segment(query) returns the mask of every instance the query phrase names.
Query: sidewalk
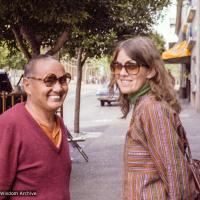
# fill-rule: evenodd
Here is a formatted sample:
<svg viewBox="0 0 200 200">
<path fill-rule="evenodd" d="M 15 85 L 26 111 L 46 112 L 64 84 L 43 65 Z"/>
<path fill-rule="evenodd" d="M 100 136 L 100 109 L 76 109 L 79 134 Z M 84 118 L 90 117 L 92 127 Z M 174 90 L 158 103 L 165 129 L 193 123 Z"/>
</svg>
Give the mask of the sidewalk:
<svg viewBox="0 0 200 200">
<path fill-rule="evenodd" d="M 187 135 L 190 145 L 192 152 L 193 157 L 196 158 L 200 159 L 200 113 L 199 113 L 188 103 L 184 101 L 182 101 L 182 111 L 180 115 L 181 120 L 185 129 L 187 133 Z"/>
<path fill-rule="evenodd" d="M 74 160 L 72 162 L 71 189 L 72 200 L 121 200 L 122 178 L 123 154 L 124 143 L 126 131 L 128 126 L 129 120 L 123 120 L 116 117 L 109 126 L 105 127 L 102 126 L 93 128 L 87 131 L 98 131 L 102 133 L 99 137 L 88 138 L 85 143 L 80 144 L 89 157 L 89 162 L 87 163 L 75 149 L 73 149 L 72 156 Z M 185 127 L 192 151 L 194 157 L 200 159 L 200 113 L 198 113 L 187 103 L 183 102 L 182 107 L 182 111 L 180 115 L 184 127 Z"/>
<path fill-rule="evenodd" d="M 83 143 L 81 145 L 89 158 L 89 163 L 85 162 L 79 153 L 74 149 L 72 153 L 73 160 L 72 163 L 71 188 L 71 192 L 72 200 L 121 200 L 122 176 L 123 152 L 123 148 L 127 126 L 128 126 L 126 120 L 116 119 L 110 125 L 106 127 L 102 126 L 86 130 L 86 131 L 98 131 L 102 134 L 98 137 L 89 138 Z"/>
</svg>

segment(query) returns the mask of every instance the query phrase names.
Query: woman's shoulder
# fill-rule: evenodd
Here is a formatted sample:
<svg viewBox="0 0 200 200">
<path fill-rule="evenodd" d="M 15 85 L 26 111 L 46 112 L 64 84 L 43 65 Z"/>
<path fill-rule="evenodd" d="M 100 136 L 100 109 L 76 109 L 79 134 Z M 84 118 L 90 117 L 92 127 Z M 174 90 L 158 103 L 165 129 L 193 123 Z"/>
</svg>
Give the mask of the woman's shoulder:
<svg viewBox="0 0 200 200">
<path fill-rule="evenodd" d="M 135 110 L 143 110 L 144 108 L 151 107 L 154 105 L 156 105 L 160 103 L 160 102 L 157 101 L 155 97 L 151 94 L 146 94 L 148 95 L 145 95 L 139 98 L 135 106 Z"/>
<path fill-rule="evenodd" d="M 161 112 L 174 113 L 174 111 L 169 104 L 165 101 L 161 100 L 157 100 L 155 96 L 151 94 L 147 95 L 145 96 L 147 97 L 145 97 L 139 101 L 137 107 L 136 105 L 137 112 L 144 113 Z"/>
</svg>

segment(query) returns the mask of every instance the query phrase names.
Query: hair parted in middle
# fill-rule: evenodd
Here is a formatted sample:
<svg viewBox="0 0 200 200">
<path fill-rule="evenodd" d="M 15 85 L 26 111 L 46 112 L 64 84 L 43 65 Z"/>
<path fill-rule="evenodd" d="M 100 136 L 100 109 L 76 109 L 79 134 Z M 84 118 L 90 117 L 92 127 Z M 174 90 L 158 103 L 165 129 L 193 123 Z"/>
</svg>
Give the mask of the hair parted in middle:
<svg viewBox="0 0 200 200">
<path fill-rule="evenodd" d="M 155 96 L 156 100 L 160 101 L 164 101 L 168 103 L 174 111 L 178 113 L 182 110 L 179 102 L 176 96 L 176 92 L 175 92 L 173 83 L 172 78 L 164 66 L 161 56 L 152 40 L 150 38 L 141 36 L 137 36 L 137 37 L 125 40 L 119 43 L 115 50 L 113 57 L 113 61 L 116 61 L 118 55 L 121 50 L 124 50 L 129 57 L 137 62 L 139 66 L 146 65 L 151 69 L 155 69 L 155 74 L 152 78 L 147 81 L 151 88 L 151 93 Z M 128 99 L 128 95 L 120 93 L 120 98 L 119 96 L 120 105 L 124 118 L 126 117 L 130 110 L 131 105 Z M 110 83 L 110 91 L 116 83 L 114 75 L 112 75 Z"/>
</svg>

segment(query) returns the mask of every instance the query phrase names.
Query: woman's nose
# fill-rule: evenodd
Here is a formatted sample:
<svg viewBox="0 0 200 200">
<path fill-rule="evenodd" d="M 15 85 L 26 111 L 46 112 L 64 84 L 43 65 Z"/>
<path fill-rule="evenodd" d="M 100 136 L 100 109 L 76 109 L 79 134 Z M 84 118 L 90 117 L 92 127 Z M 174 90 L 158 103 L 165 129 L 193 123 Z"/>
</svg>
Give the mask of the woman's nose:
<svg viewBox="0 0 200 200">
<path fill-rule="evenodd" d="M 120 76 L 127 76 L 128 74 L 125 68 L 126 67 L 122 67 L 121 71 L 120 72 Z"/>
</svg>

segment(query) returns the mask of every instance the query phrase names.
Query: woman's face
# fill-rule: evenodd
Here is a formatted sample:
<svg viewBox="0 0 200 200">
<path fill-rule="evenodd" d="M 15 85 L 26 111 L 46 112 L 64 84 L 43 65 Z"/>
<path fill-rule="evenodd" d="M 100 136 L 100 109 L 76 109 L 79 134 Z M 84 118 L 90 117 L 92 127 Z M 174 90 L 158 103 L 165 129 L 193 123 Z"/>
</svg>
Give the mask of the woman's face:
<svg viewBox="0 0 200 200">
<path fill-rule="evenodd" d="M 145 67 L 139 67 L 139 68 L 136 75 L 135 72 L 133 74 L 129 74 L 127 69 L 126 71 L 124 67 L 123 67 L 117 76 L 116 74 L 115 77 L 120 90 L 123 94 L 132 94 L 138 91 L 146 82 L 149 69 Z M 121 50 L 120 50 L 117 57 L 116 62 L 121 64 L 124 65 L 125 63 L 129 63 L 134 62 L 126 53 L 123 49 Z"/>
</svg>

